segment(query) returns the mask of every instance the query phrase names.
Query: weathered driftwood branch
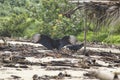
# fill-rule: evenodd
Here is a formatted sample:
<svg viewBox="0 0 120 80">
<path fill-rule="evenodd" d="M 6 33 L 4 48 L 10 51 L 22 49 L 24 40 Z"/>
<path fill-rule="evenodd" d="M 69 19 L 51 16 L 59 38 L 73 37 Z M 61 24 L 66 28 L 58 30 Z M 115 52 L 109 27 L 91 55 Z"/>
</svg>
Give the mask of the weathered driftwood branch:
<svg viewBox="0 0 120 80">
<path fill-rule="evenodd" d="M 43 47 L 43 45 L 39 44 L 32 43 L 30 42 L 26 42 L 14 41 L 8 41 L 4 42 L 3 40 L 0 40 L 0 46 L 7 45 L 25 45 L 37 47 Z"/>
</svg>

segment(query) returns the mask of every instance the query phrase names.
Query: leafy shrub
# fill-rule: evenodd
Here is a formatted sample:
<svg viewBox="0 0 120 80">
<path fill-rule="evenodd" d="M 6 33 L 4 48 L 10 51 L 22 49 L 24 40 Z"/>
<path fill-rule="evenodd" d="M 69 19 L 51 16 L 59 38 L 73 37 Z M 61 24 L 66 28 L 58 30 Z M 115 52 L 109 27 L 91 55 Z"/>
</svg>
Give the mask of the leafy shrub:
<svg viewBox="0 0 120 80">
<path fill-rule="evenodd" d="M 101 42 L 108 37 L 108 34 L 106 33 L 99 33 L 97 36 L 97 32 L 95 35 L 94 33 L 94 36 L 92 40 L 93 41 L 97 42 Z"/>
<path fill-rule="evenodd" d="M 110 43 L 114 44 L 112 43 L 116 43 L 120 44 L 120 36 L 118 35 L 112 35 L 108 37 L 103 41 L 105 42 Z"/>
<path fill-rule="evenodd" d="M 87 41 L 92 41 L 93 39 L 93 32 L 88 31 L 87 34 L 86 39 L 87 37 Z M 81 32 L 81 34 L 77 36 L 78 40 L 83 41 L 84 41 L 84 32 Z"/>
<path fill-rule="evenodd" d="M 48 0 L 50 1 L 44 0 L 11 0 L 7 0 L 1 5 L 1 9 L 3 6 L 3 10 L 7 11 L 6 13 L 5 11 L 5 16 L 9 16 L 10 18 L 10 20 L 0 23 L 2 24 L 1 27 L 2 29 L 0 31 L 1 31 L 0 35 L 5 36 L 26 36 L 30 37 L 32 34 L 36 33 L 40 33 L 50 35 L 53 37 L 61 37 L 65 35 L 75 34 L 75 35 L 79 33 L 80 28 L 78 28 L 82 25 L 78 23 L 81 23 L 81 21 L 76 21 L 76 19 L 75 17 L 73 21 L 73 19 L 67 18 L 64 16 L 63 15 L 65 12 L 69 10 L 69 8 L 73 8 L 74 5 L 70 5 L 66 0 Z M 2 10 L 1 12 L 3 12 Z"/>
<path fill-rule="evenodd" d="M 84 18 L 80 15 L 84 13 L 83 12 L 79 10 L 75 11 L 75 13 L 70 16 L 70 18 L 65 17 L 64 13 L 65 13 L 75 8 L 76 5 L 74 4 L 69 3 L 67 0 L 1 0 L 0 3 L 0 36 L 7 36 L 11 37 L 12 36 L 16 37 L 23 36 L 31 37 L 33 34 L 38 33 L 49 35 L 50 35 L 55 38 L 59 38 L 64 36 L 65 35 L 75 35 L 81 41 L 85 40 L 84 39 L 84 22 L 83 24 Z M 120 31 L 120 28 L 119 23 L 116 27 L 115 25 L 116 28 L 113 27 L 112 33 L 115 34 L 108 37 L 108 32 L 110 32 L 110 29 L 105 29 L 107 30 L 107 34 L 105 30 L 104 31 L 105 27 L 103 27 L 103 32 L 101 29 L 98 33 L 94 33 L 94 26 L 97 24 L 91 23 L 88 29 L 89 30 L 87 33 L 87 41 L 93 41 L 102 42 L 102 41 L 110 43 L 115 43 L 115 42 L 119 43 L 120 39 L 120 37 L 115 35 L 117 35 L 118 35 Z M 89 23 L 90 22 L 86 23 L 89 24 Z"/>
<path fill-rule="evenodd" d="M 14 15 L 8 20 L 3 22 L 1 26 L 0 33 L 1 36 L 6 36 L 10 37 L 17 36 L 22 36 L 24 31 L 27 26 L 26 25 L 26 18 L 24 14 L 20 14 L 22 15 L 17 16 L 19 15 Z"/>
</svg>

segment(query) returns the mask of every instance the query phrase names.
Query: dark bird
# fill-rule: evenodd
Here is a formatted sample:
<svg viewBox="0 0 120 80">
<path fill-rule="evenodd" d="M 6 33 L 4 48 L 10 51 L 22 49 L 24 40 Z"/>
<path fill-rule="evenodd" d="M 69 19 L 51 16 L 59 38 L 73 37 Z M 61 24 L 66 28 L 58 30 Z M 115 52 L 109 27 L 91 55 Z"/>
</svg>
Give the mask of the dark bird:
<svg viewBox="0 0 120 80">
<path fill-rule="evenodd" d="M 69 45 L 66 46 L 66 48 L 68 48 L 69 50 L 76 51 L 80 49 L 84 46 L 84 43 L 79 44 Z"/>
<path fill-rule="evenodd" d="M 33 34 L 32 41 L 34 43 L 39 43 L 43 45 L 45 47 L 50 50 L 56 49 L 59 50 L 65 46 L 70 45 L 72 46 L 68 46 L 68 48 L 71 47 L 69 48 L 73 47 L 73 51 L 75 46 L 76 49 L 79 48 L 80 45 L 74 45 L 77 41 L 76 37 L 72 35 L 68 36 L 64 36 L 63 38 L 59 39 L 53 39 L 49 36 L 41 34 L 35 34 L 34 36 Z"/>
<path fill-rule="evenodd" d="M 33 34 L 32 42 L 37 43 L 39 43 L 46 47 L 48 49 L 52 50 L 53 48 L 53 43 L 52 45 L 53 39 L 52 40 L 49 36 L 41 34 L 35 34 L 34 36 Z"/>
<path fill-rule="evenodd" d="M 60 38 L 59 44 L 60 43 L 59 49 L 60 49 L 67 45 L 74 45 L 77 41 L 76 37 L 72 35 L 68 36 L 64 36 L 61 40 Z"/>
<path fill-rule="evenodd" d="M 61 39 L 60 40 L 60 44 L 59 49 L 60 49 L 65 46 L 71 44 L 69 40 L 70 37 L 69 36 L 65 36 Z"/>
<path fill-rule="evenodd" d="M 60 39 L 53 39 L 52 42 L 52 46 L 53 48 L 58 50 L 60 45 Z"/>
<path fill-rule="evenodd" d="M 32 37 L 32 42 L 34 43 L 38 43 L 40 39 L 41 35 L 39 34 L 34 34 Z"/>
</svg>

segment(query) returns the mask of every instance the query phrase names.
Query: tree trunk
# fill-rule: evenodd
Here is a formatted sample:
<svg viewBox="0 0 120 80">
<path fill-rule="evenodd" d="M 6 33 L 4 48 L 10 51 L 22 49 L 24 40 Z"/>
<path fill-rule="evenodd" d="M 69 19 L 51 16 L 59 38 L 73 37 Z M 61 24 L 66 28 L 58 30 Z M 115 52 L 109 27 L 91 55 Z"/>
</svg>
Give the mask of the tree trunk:
<svg viewBox="0 0 120 80">
<path fill-rule="evenodd" d="M 87 33 L 87 13 L 85 7 L 84 9 L 84 50 L 83 54 L 86 55 L 87 55 L 86 50 L 86 45 L 87 39 L 86 41 Z"/>
</svg>

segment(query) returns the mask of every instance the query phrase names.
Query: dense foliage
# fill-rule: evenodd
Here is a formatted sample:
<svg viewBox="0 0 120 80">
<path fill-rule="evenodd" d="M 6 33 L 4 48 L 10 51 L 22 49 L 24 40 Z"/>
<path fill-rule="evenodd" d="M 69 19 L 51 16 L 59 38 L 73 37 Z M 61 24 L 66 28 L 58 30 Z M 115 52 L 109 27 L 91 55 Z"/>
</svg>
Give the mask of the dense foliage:
<svg viewBox="0 0 120 80">
<path fill-rule="evenodd" d="M 83 16 L 78 15 L 81 13 L 78 9 L 70 18 L 65 17 L 63 14 L 69 10 L 74 8 L 77 5 L 67 2 L 67 0 L 0 0 L 0 34 L 1 36 L 16 37 L 23 36 L 21 37 L 27 36 L 28 38 L 32 36 L 33 34 L 38 33 L 50 35 L 55 38 L 61 37 L 65 35 L 74 35 L 78 37 L 78 39 L 83 40 L 83 28 L 84 30 L 83 24 L 84 26 L 83 20 Z M 118 24 L 117 27 L 114 29 L 110 29 L 106 30 L 103 26 L 103 29 L 98 33 L 95 32 L 93 28 L 94 24 L 93 24 L 89 26 L 88 36 L 87 37 L 88 41 L 103 41 L 111 43 L 116 42 L 120 43 L 120 37 L 118 36 L 120 31 L 120 27 Z M 112 41 L 111 38 L 113 36 L 115 36 L 115 40 L 117 41 Z M 96 35 L 97 34 L 99 35 Z M 112 33 L 112 36 L 111 35 Z M 117 39 L 119 40 L 116 40 Z"/>
<path fill-rule="evenodd" d="M 74 34 L 72 35 L 78 34 L 79 27 L 76 27 L 79 23 L 80 22 L 74 23 L 73 19 L 70 19 L 63 16 L 62 14 L 69 9 L 72 8 L 71 4 L 69 4 L 64 0 L 56 1 L 58 0 L 48 0 L 50 1 L 44 0 L 2 0 L 0 4 L 1 4 L 1 10 L 0 14 L 1 22 L 1 32 L 0 34 L 3 36 L 26 36 L 30 37 L 32 34 L 37 33 L 41 33 L 45 34 L 50 35 L 53 37 L 59 37 L 65 35 Z"/>
</svg>

